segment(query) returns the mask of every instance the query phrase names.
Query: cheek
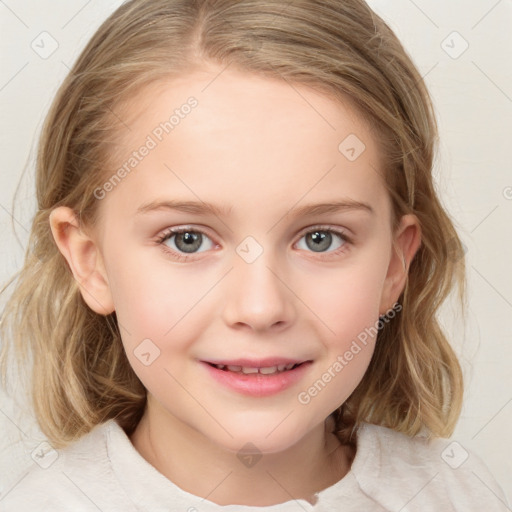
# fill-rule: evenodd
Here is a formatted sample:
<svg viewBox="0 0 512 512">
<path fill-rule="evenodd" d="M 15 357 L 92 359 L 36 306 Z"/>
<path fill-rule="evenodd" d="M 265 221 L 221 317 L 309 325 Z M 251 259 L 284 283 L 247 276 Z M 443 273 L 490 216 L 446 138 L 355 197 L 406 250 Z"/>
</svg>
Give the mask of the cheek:
<svg viewBox="0 0 512 512">
<path fill-rule="evenodd" d="M 347 399 L 363 378 L 372 357 L 378 332 L 379 308 L 382 286 L 387 269 L 386 262 L 372 257 L 370 250 L 368 258 L 361 257 L 351 265 L 347 265 L 335 272 L 331 270 L 322 274 L 317 274 L 314 281 L 315 287 L 310 289 L 308 299 L 310 307 L 320 318 L 322 335 L 318 336 L 324 346 L 324 356 L 314 376 L 297 398 L 300 403 L 306 405 L 311 402 L 314 407 L 322 407 L 327 415 Z"/>
<path fill-rule="evenodd" d="M 166 261 L 164 257 L 156 258 L 149 258 L 144 254 L 133 252 L 131 256 L 124 256 L 109 274 L 109 282 L 112 293 L 118 320 L 123 323 L 128 331 L 135 332 L 140 336 L 148 337 L 153 336 L 161 338 L 182 321 L 187 322 L 205 294 L 211 286 L 199 272 L 193 272 L 176 264 Z"/>
<path fill-rule="evenodd" d="M 365 373 L 372 357 L 378 332 L 379 302 L 380 290 L 375 281 L 376 277 L 375 273 L 358 271 L 354 268 L 350 273 L 340 272 L 336 278 L 329 280 L 329 293 L 312 300 L 320 314 L 322 324 L 329 329 L 321 328 L 324 335 L 319 337 L 324 346 L 324 355 L 318 365 L 316 370 L 297 396 L 298 401 L 301 405 L 320 410 L 326 416 L 343 404 L 359 384 Z"/>
<path fill-rule="evenodd" d="M 372 325 L 378 320 L 380 302 L 385 273 L 385 266 L 374 261 L 370 264 L 361 259 L 353 264 L 341 267 L 336 271 L 331 270 L 316 274 L 308 296 L 311 309 L 318 315 L 328 329 L 326 332 L 331 334 L 326 338 L 331 340 L 333 344 L 339 344 L 341 349 L 346 342 L 350 344 L 350 340 L 357 336 L 359 332 Z"/>
<path fill-rule="evenodd" d="M 148 262 L 134 254 L 123 258 L 121 263 L 112 271 L 109 278 L 124 348 L 131 366 L 146 388 L 156 396 L 162 390 L 180 399 L 180 388 L 171 375 L 188 354 L 192 341 L 198 338 L 204 329 L 201 320 L 201 299 L 208 290 L 208 286 L 198 273 L 192 274 L 175 269 L 171 272 L 168 262 Z"/>
</svg>

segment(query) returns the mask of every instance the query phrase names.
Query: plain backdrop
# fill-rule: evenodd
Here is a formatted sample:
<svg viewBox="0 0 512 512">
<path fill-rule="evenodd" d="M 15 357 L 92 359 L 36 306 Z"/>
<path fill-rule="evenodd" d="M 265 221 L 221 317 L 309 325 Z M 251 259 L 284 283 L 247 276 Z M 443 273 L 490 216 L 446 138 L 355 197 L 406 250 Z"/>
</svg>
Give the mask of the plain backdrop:
<svg viewBox="0 0 512 512">
<path fill-rule="evenodd" d="M 435 167 L 435 180 L 442 200 L 455 222 L 466 249 L 468 262 L 469 304 L 467 323 L 463 324 L 450 303 L 443 308 L 442 320 L 461 359 L 466 379 L 466 392 L 463 412 L 452 439 L 482 457 L 511 500 L 512 494 L 512 444 L 509 437 L 512 423 L 512 380 L 510 366 L 512 358 L 512 228 L 512 0 L 371 0 L 370 4 L 394 29 L 422 73 L 432 94 L 439 121 L 441 144 Z M 81 50 L 104 19 L 121 4 L 121 0 L 1 0 L 0 5 L 0 45 L 1 57 L 0 92 L 2 135 L 0 139 L 1 168 L 0 173 L 0 282 L 4 283 L 21 266 L 35 204 L 33 180 L 35 150 L 40 127 L 55 92 Z M 0 498 L 23 476 L 26 468 L 32 461 L 32 452 L 44 439 L 33 419 L 9 398 L 2 395 L 0 403 Z M 13 196 L 19 184 L 19 193 L 13 206 Z"/>
</svg>

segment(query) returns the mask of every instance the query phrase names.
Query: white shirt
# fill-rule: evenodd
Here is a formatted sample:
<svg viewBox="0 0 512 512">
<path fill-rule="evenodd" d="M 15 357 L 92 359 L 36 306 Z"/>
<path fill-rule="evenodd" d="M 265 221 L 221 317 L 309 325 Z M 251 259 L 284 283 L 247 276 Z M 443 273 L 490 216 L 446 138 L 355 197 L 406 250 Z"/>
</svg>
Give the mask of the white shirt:
<svg viewBox="0 0 512 512">
<path fill-rule="evenodd" d="M 257 507 L 237 505 L 222 506 L 184 491 L 160 473 L 139 454 L 121 427 L 113 420 L 109 420 L 64 449 L 41 454 L 40 462 L 33 464 L 26 474 L 0 497 L 0 512 L 133 512 L 138 511 L 165 512 L 301 512 L 324 511 L 363 512 L 451 512 L 504 512 L 509 510 L 505 495 L 481 460 L 474 453 L 468 453 L 460 444 L 444 439 L 437 439 L 429 442 L 420 437 L 412 438 L 383 427 L 367 424 L 361 426 L 357 434 L 357 450 L 350 471 L 338 482 L 316 494 L 317 500 L 314 506 L 304 499 L 292 500 L 271 506 Z"/>
</svg>

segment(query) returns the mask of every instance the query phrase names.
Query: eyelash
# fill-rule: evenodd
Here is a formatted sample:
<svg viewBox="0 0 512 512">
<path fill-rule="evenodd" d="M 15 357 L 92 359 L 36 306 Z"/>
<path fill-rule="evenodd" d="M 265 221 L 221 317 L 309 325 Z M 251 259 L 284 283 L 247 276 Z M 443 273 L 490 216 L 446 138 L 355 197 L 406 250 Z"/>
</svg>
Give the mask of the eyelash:
<svg viewBox="0 0 512 512">
<path fill-rule="evenodd" d="M 181 262 L 190 261 L 193 257 L 183 254 L 168 248 L 164 243 L 174 235 L 187 232 L 199 233 L 211 239 L 211 237 L 204 231 L 198 228 L 188 228 L 170 228 L 160 235 L 156 240 L 157 244 L 162 246 L 162 250 L 168 255 Z M 299 240 L 307 235 L 317 231 L 327 233 L 333 233 L 338 236 L 345 243 L 336 250 L 325 253 L 318 252 L 320 259 L 329 259 L 334 256 L 341 254 L 347 251 L 347 245 L 352 245 L 352 239 L 343 231 L 331 228 L 326 226 L 318 225 L 310 228 L 301 234 Z M 329 256 L 321 256 L 324 254 Z M 314 251 L 308 251 L 314 253 Z"/>
</svg>

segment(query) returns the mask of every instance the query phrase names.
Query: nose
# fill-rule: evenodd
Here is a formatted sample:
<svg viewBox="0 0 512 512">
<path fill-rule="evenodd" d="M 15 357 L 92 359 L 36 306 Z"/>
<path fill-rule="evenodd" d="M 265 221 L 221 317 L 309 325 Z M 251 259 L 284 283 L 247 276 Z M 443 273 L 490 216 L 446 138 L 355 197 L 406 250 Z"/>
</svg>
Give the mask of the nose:
<svg viewBox="0 0 512 512">
<path fill-rule="evenodd" d="M 257 331 L 274 330 L 283 330 L 293 322 L 296 312 L 293 293 L 290 289 L 284 272 L 269 255 L 270 251 L 264 251 L 256 260 L 249 263 L 235 254 L 234 267 L 228 276 L 225 305 L 223 312 L 224 321 L 231 327 L 239 329 L 251 329 Z"/>
</svg>

